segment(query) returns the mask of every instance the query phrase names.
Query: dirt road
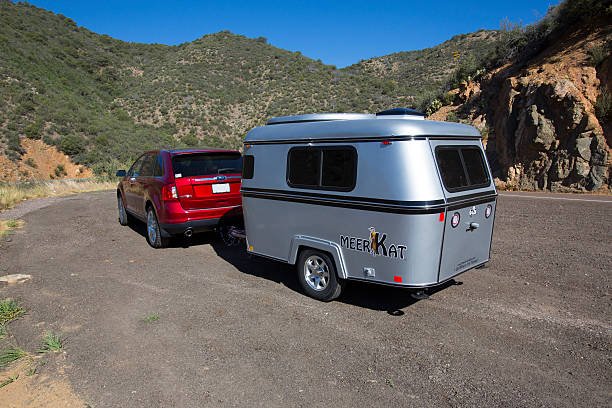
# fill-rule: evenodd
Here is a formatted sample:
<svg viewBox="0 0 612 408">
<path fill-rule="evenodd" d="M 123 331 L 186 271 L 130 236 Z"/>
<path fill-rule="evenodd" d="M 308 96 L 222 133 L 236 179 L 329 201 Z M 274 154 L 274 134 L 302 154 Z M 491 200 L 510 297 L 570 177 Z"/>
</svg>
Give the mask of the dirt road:
<svg viewBox="0 0 612 408">
<path fill-rule="evenodd" d="M 499 199 L 491 267 L 466 273 L 425 301 L 415 301 L 403 290 L 360 284 L 353 284 L 338 302 L 320 303 L 300 294 L 291 267 L 271 261 L 248 257 L 238 249 L 224 249 L 208 236 L 163 251 L 150 248 L 141 234 L 144 228 L 121 227 L 116 221 L 114 193 L 106 192 L 75 196 L 23 215 L 26 226 L 0 247 L 0 274 L 23 273 L 32 275 L 32 282 L 0 289 L 0 297 L 14 297 L 29 310 L 27 316 L 11 324 L 11 331 L 25 349 L 36 350 L 42 332 L 49 328 L 64 335 L 66 352 L 61 366 L 76 393 L 92 407 L 310 406 L 611 406 L 612 396 L 612 322 L 610 287 L 612 272 L 612 204 L 609 197 L 553 196 L 504 193 Z M 146 322 L 144 317 L 157 314 L 157 321 Z M 11 383 L 0 392 L 10 392 Z"/>
</svg>

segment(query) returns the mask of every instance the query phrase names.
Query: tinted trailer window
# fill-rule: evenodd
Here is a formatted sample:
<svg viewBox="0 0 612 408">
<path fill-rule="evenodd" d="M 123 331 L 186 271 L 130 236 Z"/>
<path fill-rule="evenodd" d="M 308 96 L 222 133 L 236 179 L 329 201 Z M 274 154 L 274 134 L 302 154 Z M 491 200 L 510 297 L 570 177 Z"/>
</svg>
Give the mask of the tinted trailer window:
<svg viewBox="0 0 612 408">
<path fill-rule="evenodd" d="M 242 158 L 240 154 L 218 154 L 204 153 L 198 154 L 178 155 L 173 157 L 172 161 L 175 177 L 186 177 L 215 174 L 242 173 Z"/>
<path fill-rule="evenodd" d="M 489 184 L 489 178 L 484 158 L 481 151 L 478 147 L 438 147 L 436 150 L 436 159 L 441 175 L 443 183 L 446 189 L 450 192 L 480 188 Z"/>
<path fill-rule="evenodd" d="M 294 187 L 333 190 L 340 191 L 350 191 L 354 188 L 356 179 L 357 153 L 353 147 L 349 146 L 340 146 L 338 147 L 311 147 L 303 148 L 299 147 L 293 148 L 289 151 L 287 177 L 288 185 Z"/>
</svg>

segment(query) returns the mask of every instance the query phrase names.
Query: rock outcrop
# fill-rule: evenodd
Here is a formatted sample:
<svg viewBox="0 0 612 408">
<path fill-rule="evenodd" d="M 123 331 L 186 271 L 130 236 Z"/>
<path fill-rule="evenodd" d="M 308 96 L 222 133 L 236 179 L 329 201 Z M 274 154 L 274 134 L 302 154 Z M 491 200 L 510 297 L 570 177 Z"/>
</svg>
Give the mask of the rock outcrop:
<svg viewBox="0 0 612 408">
<path fill-rule="evenodd" d="M 597 117 L 595 105 L 602 92 L 610 92 L 610 54 L 594 67 L 588 52 L 594 46 L 604 50 L 609 44 L 612 32 L 608 25 L 598 29 L 582 28 L 566 35 L 552 46 L 546 49 L 530 61 L 506 65 L 490 73 L 478 84 L 467 84 L 459 90 L 457 102 L 463 104 L 460 108 L 479 128 L 488 128 L 487 152 L 501 187 L 512 189 L 531 190 L 546 189 L 556 191 L 588 191 L 610 189 L 612 156 L 609 119 Z"/>
</svg>

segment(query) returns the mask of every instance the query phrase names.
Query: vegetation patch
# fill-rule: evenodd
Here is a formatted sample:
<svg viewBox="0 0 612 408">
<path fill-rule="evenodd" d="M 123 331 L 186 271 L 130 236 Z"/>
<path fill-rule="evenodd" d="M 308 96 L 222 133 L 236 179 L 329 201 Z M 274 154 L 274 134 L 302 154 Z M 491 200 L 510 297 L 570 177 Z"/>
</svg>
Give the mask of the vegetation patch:
<svg viewBox="0 0 612 408">
<path fill-rule="evenodd" d="M 160 318 L 158 313 L 152 313 L 144 317 L 143 321 L 146 323 L 152 323 L 158 321 L 159 319 Z"/>
<path fill-rule="evenodd" d="M 606 59 L 610 54 L 610 52 L 605 44 L 597 45 L 592 47 L 588 49 L 589 62 L 591 66 L 596 67 Z"/>
<path fill-rule="evenodd" d="M 25 309 L 19 306 L 15 300 L 11 299 L 6 299 L 1 301 L 0 302 L 0 324 L 4 325 L 5 324 L 21 316 L 25 313 Z"/>
<path fill-rule="evenodd" d="M 56 352 L 62 351 L 63 344 L 62 340 L 59 335 L 49 331 L 44 334 L 41 350 L 40 348 L 39 353 Z"/>
<path fill-rule="evenodd" d="M 599 95 L 596 101 L 595 106 L 595 111 L 596 115 L 602 122 L 611 118 L 612 114 L 612 96 L 605 87 L 602 87 Z"/>
<path fill-rule="evenodd" d="M 9 234 L 14 230 L 23 227 L 24 223 L 22 220 L 15 220 L 12 219 L 8 220 L 0 220 L 0 238 L 1 238 Z"/>
<path fill-rule="evenodd" d="M 20 375 L 16 374 L 11 376 L 10 376 L 6 379 L 0 382 L 0 388 L 2 388 L 12 383 L 18 379 Z"/>
<path fill-rule="evenodd" d="M 20 359 L 27 356 L 27 352 L 22 349 L 14 346 L 0 351 L 0 368 L 4 368 L 11 363 Z"/>
</svg>

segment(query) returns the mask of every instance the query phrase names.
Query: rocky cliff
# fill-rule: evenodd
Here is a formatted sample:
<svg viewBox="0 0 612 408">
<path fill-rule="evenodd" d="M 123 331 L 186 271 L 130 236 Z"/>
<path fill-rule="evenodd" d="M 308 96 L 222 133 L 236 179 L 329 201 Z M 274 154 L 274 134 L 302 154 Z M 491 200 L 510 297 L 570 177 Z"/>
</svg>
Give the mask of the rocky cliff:
<svg viewBox="0 0 612 408">
<path fill-rule="evenodd" d="M 515 61 L 493 70 L 477 82 L 463 83 L 460 89 L 455 90 L 456 97 L 453 106 L 444 107 L 433 115 L 433 119 L 467 118 L 483 131 L 486 139 L 487 153 L 501 188 L 531 190 L 546 189 L 556 191 L 578 191 L 609 190 L 612 179 L 610 169 L 612 164 L 610 123 L 611 65 L 610 48 L 612 29 L 604 20 L 594 24 L 574 27 L 527 61 Z"/>
</svg>

